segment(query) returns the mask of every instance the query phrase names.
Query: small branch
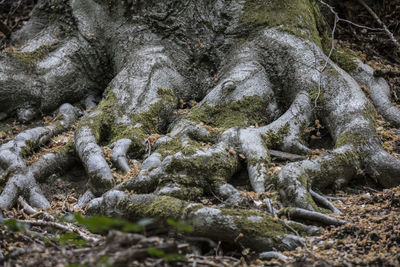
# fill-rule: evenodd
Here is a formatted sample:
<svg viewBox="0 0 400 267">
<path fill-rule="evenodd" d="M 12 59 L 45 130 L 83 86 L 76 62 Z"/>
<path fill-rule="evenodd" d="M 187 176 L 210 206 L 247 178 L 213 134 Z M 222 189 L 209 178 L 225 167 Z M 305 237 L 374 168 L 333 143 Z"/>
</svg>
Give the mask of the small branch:
<svg viewBox="0 0 400 267">
<path fill-rule="evenodd" d="M 392 32 L 388 29 L 386 25 L 377 15 L 365 2 L 364 0 L 358 0 L 358 1 L 371 15 L 376 21 L 383 29 L 386 33 L 390 39 L 397 48 L 400 54 L 400 45 L 399 43 L 394 36 Z"/>
<path fill-rule="evenodd" d="M 11 31 L 9 27 L 0 20 L 0 32 L 2 32 L 8 39 L 11 35 Z"/>
<path fill-rule="evenodd" d="M 99 242 L 102 238 L 91 236 L 90 236 L 82 231 L 77 227 L 71 224 L 67 223 L 66 224 L 62 223 L 48 221 L 40 220 L 15 220 L 20 223 L 27 224 L 35 226 L 53 227 L 68 232 L 72 232 L 76 234 L 85 241 L 88 242 L 95 243 Z M 7 221 L 11 219 L 6 219 L 3 221 Z"/>
<path fill-rule="evenodd" d="M 304 160 L 308 158 L 305 156 L 290 153 L 274 150 L 270 150 L 270 155 L 284 160 L 295 161 Z"/>
</svg>

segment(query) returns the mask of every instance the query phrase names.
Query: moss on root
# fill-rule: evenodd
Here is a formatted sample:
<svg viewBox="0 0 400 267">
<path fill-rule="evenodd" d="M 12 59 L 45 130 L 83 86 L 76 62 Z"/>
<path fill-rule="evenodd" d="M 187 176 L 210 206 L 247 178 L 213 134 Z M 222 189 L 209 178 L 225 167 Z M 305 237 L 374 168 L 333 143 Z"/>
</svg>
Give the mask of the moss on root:
<svg viewBox="0 0 400 267">
<path fill-rule="evenodd" d="M 285 136 L 287 136 L 290 130 L 290 128 L 289 123 L 286 123 L 286 124 L 276 131 L 271 130 L 266 133 L 267 134 L 262 135 L 263 140 L 266 147 L 271 148 L 276 148 L 282 145 L 284 140 Z"/>
<path fill-rule="evenodd" d="M 126 211 L 126 213 L 131 219 L 135 220 L 138 218 L 156 218 L 165 219 L 169 218 L 176 219 L 180 219 L 184 214 L 184 209 L 189 203 L 173 197 L 167 196 L 157 196 L 159 197 L 147 199 L 149 201 L 138 201 L 140 202 L 133 201 L 129 198 L 127 198 L 118 203 L 118 207 L 122 210 Z"/>
<path fill-rule="evenodd" d="M 144 210 L 144 216 L 146 217 L 150 217 L 169 218 L 178 219 L 182 217 L 184 208 L 189 204 L 185 201 L 180 200 L 176 198 L 168 196 L 160 196 L 162 197 L 157 197 L 154 201 L 154 202 L 147 206 Z"/>
<path fill-rule="evenodd" d="M 186 144 L 184 145 L 178 138 L 174 138 L 171 140 L 161 145 L 156 151 L 156 152 L 160 153 L 163 157 L 163 158 L 169 155 L 172 155 L 181 152 L 183 155 L 188 156 L 194 155 L 201 147 L 199 143 L 195 141 L 191 140 Z"/>
<path fill-rule="evenodd" d="M 294 35 L 311 41 L 321 47 L 321 40 L 318 28 L 322 28 L 317 24 L 323 19 L 319 19 L 320 13 L 318 7 L 313 0 L 272 0 L 268 1 L 262 0 L 246 0 L 244 6 L 244 11 L 240 18 L 240 21 L 245 24 L 253 26 L 259 26 L 271 28 L 276 28 Z"/>
<path fill-rule="evenodd" d="M 35 143 L 30 140 L 26 140 L 28 141 L 25 141 L 25 145 L 21 148 L 21 150 L 19 154 L 21 157 L 26 158 L 33 154 L 34 149 L 38 146 Z"/>
<path fill-rule="evenodd" d="M 38 62 L 42 60 L 53 50 L 53 46 L 51 45 L 41 45 L 41 46 L 36 49 L 36 50 L 29 52 L 21 52 L 14 49 L 8 51 L 8 52 L 12 57 L 21 62 L 28 67 L 32 67 Z"/>
<path fill-rule="evenodd" d="M 13 176 L 13 172 L 7 172 L 3 173 L 0 177 L 0 192 L 2 192 L 7 183 L 9 179 L 9 178 Z"/>
<path fill-rule="evenodd" d="M 115 123 L 116 118 L 122 116 L 123 112 L 118 109 L 118 101 L 114 93 L 108 87 L 105 92 L 106 96 L 99 105 L 96 112 L 94 115 L 85 117 L 79 124 L 79 128 L 85 126 L 89 127 L 92 131 L 97 143 L 103 142 L 110 144 L 123 138 L 127 138 L 133 141 L 130 147 L 130 151 L 135 151 L 135 157 L 144 153 L 146 148 L 144 142 L 149 135 L 156 133 L 160 133 L 159 128 L 160 118 L 166 111 L 166 109 L 173 109 L 177 104 L 177 98 L 171 89 L 158 89 L 159 100 L 155 103 L 151 104 L 147 111 L 135 114 L 130 118 L 133 125 L 124 125 Z"/>
<path fill-rule="evenodd" d="M 266 111 L 267 104 L 269 103 L 260 96 L 250 96 L 237 101 L 232 102 L 226 105 L 219 105 L 212 107 L 206 104 L 194 107 L 191 112 L 187 116 L 188 119 L 196 123 L 203 123 L 216 128 L 227 129 L 234 126 L 245 127 L 252 125 L 262 125 L 268 123 L 263 115 Z"/>
<path fill-rule="evenodd" d="M 323 105 L 325 101 L 324 92 L 323 88 L 314 87 L 314 88 L 308 90 L 308 91 L 312 105 L 313 104 L 314 106 L 315 102 L 319 105 Z"/>
<path fill-rule="evenodd" d="M 248 239 L 269 238 L 276 241 L 279 236 L 283 236 L 288 233 L 287 228 L 275 218 L 269 215 L 253 210 L 243 210 L 223 209 L 222 212 L 223 215 L 228 215 L 232 217 L 236 226 L 240 229 L 242 234 Z"/>
<path fill-rule="evenodd" d="M 171 181 L 184 185 L 200 187 L 206 189 L 210 186 L 218 185 L 225 182 L 237 171 L 238 165 L 236 158 L 232 159 L 223 153 L 216 153 L 211 156 L 212 157 L 195 154 L 189 157 L 180 157 L 174 156 L 166 169 L 166 173 L 171 174 Z M 176 174 L 183 174 L 181 173 L 190 174 L 190 176 L 183 175 L 173 175 Z"/>
<path fill-rule="evenodd" d="M 341 68 L 345 71 L 348 72 L 352 72 L 356 69 L 358 65 L 356 60 L 357 56 L 357 54 L 351 50 L 349 49 L 335 49 L 332 54 L 331 59 Z"/>
<path fill-rule="evenodd" d="M 351 132 L 346 132 L 342 134 L 337 138 L 336 143 L 336 148 L 338 148 L 345 145 L 350 144 L 355 145 L 353 146 L 358 147 L 361 145 L 365 145 L 367 140 L 366 141 L 366 137 L 360 133 L 356 132 L 353 132 L 349 131 Z"/>
</svg>

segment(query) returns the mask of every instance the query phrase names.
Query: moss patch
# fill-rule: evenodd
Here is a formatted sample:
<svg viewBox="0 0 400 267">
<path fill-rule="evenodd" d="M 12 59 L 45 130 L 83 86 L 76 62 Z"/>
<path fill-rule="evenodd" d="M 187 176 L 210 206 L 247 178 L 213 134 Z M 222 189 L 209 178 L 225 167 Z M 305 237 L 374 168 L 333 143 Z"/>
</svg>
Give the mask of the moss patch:
<svg viewBox="0 0 400 267">
<path fill-rule="evenodd" d="M 182 217 L 183 213 L 184 207 L 186 207 L 188 203 L 186 202 L 173 197 L 165 196 L 160 196 L 162 197 L 157 197 L 154 201 L 154 202 L 147 206 L 145 210 L 144 211 L 144 216 L 146 217 L 150 217 L 169 218 L 178 219 Z"/>
<path fill-rule="evenodd" d="M 288 232 L 285 226 L 277 220 L 272 217 L 257 211 L 251 210 L 239 210 L 223 209 L 222 212 L 225 215 L 230 215 L 233 219 L 236 226 L 237 226 L 247 239 L 250 239 L 264 237 L 277 241 L 276 239 L 280 236 L 287 234 Z M 256 220 L 250 218 L 255 218 L 256 217 L 260 219 Z"/>
<path fill-rule="evenodd" d="M 284 137 L 289 133 L 290 127 L 288 123 L 286 124 L 276 131 L 271 130 L 266 133 L 267 134 L 262 135 L 263 140 L 266 147 L 271 148 L 276 148 L 280 147 L 283 143 Z"/>
<path fill-rule="evenodd" d="M 299 37 L 312 41 L 321 47 L 321 40 L 317 25 L 318 19 L 315 18 L 321 15 L 317 5 L 313 1 L 307 0 L 247 0 L 244 5 L 244 11 L 240 18 L 241 22 L 253 26 L 260 26 L 272 28 L 274 27 Z"/>
<path fill-rule="evenodd" d="M 312 105 L 316 104 L 315 103 L 315 102 L 319 105 L 323 105 L 325 100 L 324 95 L 324 91 L 322 87 L 318 88 L 319 87 L 316 87 L 309 90 L 308 91 Z"/>
<path fill-rule="evenodd" d="M 136 127 L 117 124 L 114 122 L 116 117 L 123 115 L 123 111 L 119 110 L 116 96 L 108 87 L 105 92 L 106 96 L 98 107 L 97 114 L 85 118 L 80 122 L 79 127 L 88 126 L 92 131 L 97 143 L 104 142 L 108 144 L 123 138 L 127 138 L 133 141 L 130 148 L 130 151 L 135 151 L 135 157 L 138 157 L 145 152 L 146 148 L 144 142 L 148 135 L 159 132 L 158 126 L 160 117 L 170 109 L 176 108 L 177 99 L 172 90 L 168 89 L 158 89 L 159 100 L 156 102 L 150 105 L 148 111 L 136 114 L 131 117 L 131 121 L 133 125 L 140 125 Z"/>
<path fill-rule="evenodd" d="M 230 157 L 222 153 L 216 153 L 211 156 L 195 155 L 188 157 L 174 157 L 166 169 L 166 174 L 172 174 L 169 180 L 167 176 L 164 180 L 168 181 L 175 182 L 181 185 L 198 187 L 208 189 L 211 184 L 211 186 L 218 185 L 224 182 L 228 179 L 233 176 L 237 169 L 237 163 L 235 157 Z M 173 175 L 175 174 L 183 174 L 181 173 L 191 174 L 189 175 Z"/>
<path fill-rule="evenodd" d="M 354 132 L 346 132 L 338 137 L 336 141 L 336 148 L 343 146 L 347 144 L 352 144 L 356 147 L 366 144 L 366 137 L 360 133 Z"/>
<path fill-rule="evenodd" d="M 155 151 L 159 153 L 164 157 L 175 154 L 175 153 L 182 152 L 183 155 L 188 156 L 194 155 L 198 149 L 199 150 L 201 148 L 200 144 L 192 140 L 189 141 L 188 144 L 184 145 L 181 142 L 178 138 L 174 138 L 168 142 L 162 144 L 162 145 Z"/>
<path fill-rule="evenodd" d="M 20 52 L 16 50 L 10 50 L 9 53 L 12 57 L 29 67 L 33 67 L 37 62 L 43 60 L 53 49 L 52 45 L 41 45 L 41 46 L 36 49 L 36 50 L 29 52 Z"/>
<path fill-rule="evenodd" d="M 342 49 L 335 49 L 333 53 L 332 54 L 331 59 L 341 68 L 347 72 L 352 72 L 356 69 L 358 65 L 356 61 L 357 55 L 357 54 L 349 49 L 344 50 Z"/>
<path fill-rule="evenodd" d="M 190 120 L 196 123 L 202 123 L 217 128 L 227 129 L 234 126 L 245 127 L 256 124 L 261 125 L 268 123 L 265 119 L 264 115 L 266 111 L 267 102 L 259 96 L 250 96 L 244 98 L 241 100 L 232 102 L 226 105 L 219 105 L 212 107 L 208 105 L 203 105 L 194 107 L 187 117 Z"/>
</svg>

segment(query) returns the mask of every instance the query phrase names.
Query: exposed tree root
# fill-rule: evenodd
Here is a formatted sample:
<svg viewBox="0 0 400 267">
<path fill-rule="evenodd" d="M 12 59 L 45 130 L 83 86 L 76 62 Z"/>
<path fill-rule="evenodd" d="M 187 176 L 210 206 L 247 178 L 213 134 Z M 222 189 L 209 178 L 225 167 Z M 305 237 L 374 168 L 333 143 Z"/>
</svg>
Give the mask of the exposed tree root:
<svg viewBox="0 0 400 267">
<path fill-rule="evenodd" d="M 267 4 L 262 1 L 184 1 L 188 6 L 171 9 L 168 1 L 148 2 L 135 6 L 126 1 L 117 1 L 113 8 L 101 1 L 78 0 L 51 6 L 41 0 L 34 20 L 18 34 L 29 43 L 18 50 L 10 50 L 0 60 L 0 87 L 1 111 L 10 114 L 19 113 L 22 120 L 36 115 L 39 106 L 43 110 L 53 109 L 62 99 L 85 100 L 84 106 L 90 109 L 76 128 L 73 145 L 88 175 L 87 190 L 76 205 L 82 207 L 88 203 L 88 212 L 120 216 L 133 220 L 143 217 L 171 218 L 191 221 L 195 227 L 194 235 L 207 237 L 251 247 L 257 250 L 292 249 L 303 242 L 275 216 L 279 211 L 294 219 L 319 224 L 341 224 L 345 222 L 323 214 L 323 208 L 340 213 L 328 200 L 311 190 L 340 188 L 358 175 L 368 175 L 384 186 L 400 185 L 400 162 L 383 150 L 375 130 L 375 109 L 354 79 L 323 52 L 327 42 L 318 8 L 309 1 L 277 1 Z M 32 129 L 19 134 L 14 140 L 0 147 L 0 166 L 9 175 L 7 184 L 0 197 L 0 207 L 12 208 L 18 195 L 23 195 L 35 207 L 49 207 L 36 182 L 52 173 L 70 166 L 74 160 L 69 153 L 55 153 L 46 155 L 28 168 L 22 154 L 47 141 L 54 135 L 67 129 L 77 118 L 76 112 L 62 106 L 60 111 L 62 115 L 54 125 Z M 387 84 L 382 79 L 374 78 L 371 69 L 359 63 L 352 76 L 370 87 L 371 97 L 378 110 L 393 123 L 400 123 L 399 112 L 390 102 Z M 307 159 L 312 152 L 307 129 L 313 122 L 324 127 L 333 144 L 324 155 Z M 100 146 L 112 148 L 111 162 L 123 173 L 130 173 L 128 157 L 142 162 L 138 176 L 116 185 L 112 171 Z M 292 162 L 276 169 L 271 157 L 271 150 L 299 154 Z M 35 29 L 34 23 L 48 15 L 55 6 L 63 7 L 61 20 Z M 243 173 L 250 185 L 254 201 L 232 185 L 234 177 Z M 14 107 L 7 102 L 24 92 L 21 82 L 12 75 L 22 67 L 21 79 L 33 83 L 26 98 L 18 97 Z M 223 209 L 244 203 L 255 209 L 257 205 L 270 213 L 240 209 Z M 203 198 L 218 200 L 219 208 L 192 203 Z M 48 43 L 58 29 L 64 33 L 61 43 Z M 97 93 L 106 87 L 102 100 L 95 108 Z M 314 230 L 301 224 L 295 224 L 306 235 Z M 275 16 L 276 7 L 283 11 L 282 16 Z M 197 16 L 195 10 L 202 10 L 206 15 Z M 193 17 L 202 22 L 193 26 Z M 69 31 L 60 30 L 64 25 Z"/>
<path fill-rule="evenodd" d="M 391 93 L 390 88 L 388 84 L 384 78 L 374 76 L 374 70 L 369 66 L 363 63 L 358 59 L 356 59 L 358 66 L 356 70 L 351 73 L 352 77 L 359 83 L 367 87 L 370 96 L 378 112 L 395 127 L 400 127 L 400 110 L 395 106 L 393 104 L 391 100 Z"/>
<path fill-rule="evenodd" d="M 333 212 L 333 213 L 338 214 L 342 214 L 342 212 L 338 209 L 326 198 L 310 189 L 309 191 L 311 195 L 316 202 L 318 204 L 319 204 L 324 207 L 327 208 Z"/>
<path fill-rule="evenodd" d="M 121 139 L 109 146 L 113 149 L 112 154 L 112 160 L 115 165 L 121 170 L 126 173 L 129 172 L 130 168 L 126 157 L 127 157 L 127 153 L 132 142 L 130 139 Z"/>
<path fill-rule="evenodd" d="M 54 153 L 46 154 L 30 166 L 27 166 L 24 156 L 29 155 L 37 147 L 49 141 L 51 137 L 69 129 L 76 120 L 78 115 L 76 108 L 68 104 L 64 104 L 59 108 L 57 120 L 49 126 L 39 127 L 27 130 L 19 134 L 12 140 L 0 147 L 0 158 L 1 166 L 6 171 L 4 175 L 8 176 L 7 183 L 0 196 L 0 207 L 7 209 L 11 208 L 16 202 L 19 195 L 24 195 L 34 207 L 45 208 L 50 206 L 49 202 L 46 200 L 36 182 L 45 179 L 51 174 L 67 168 L 75 162 L 71 155 L 68 146 L 58 153 Z"/>
<path fill-rule="evenodd" d="M 128 195 L 120 191 L 109 191 L 101 198 L 96 199 L 91 202 L 88 207 L 88 212 L 92 214 L 103 213 L 112 216 L 121 216 L 133 220 L 144 217 L 172 218 L 178 220 L 183 220 L 190 221 L 194 228 L 192 235 L 207 237 L 232 243 L 235 242 L 258 251 L 263 251 L 274 248 L 283 249 L 292 249 L 300 245 L 300 239 L 287 231 L 284 225 L 270 216 L 257 211 L 235 210 L 212 208 L 199 204 L 195 204 L 166 196 L 146 195 Z M 276 235 L 279 230 L 280 234 Z"/>
</svg>

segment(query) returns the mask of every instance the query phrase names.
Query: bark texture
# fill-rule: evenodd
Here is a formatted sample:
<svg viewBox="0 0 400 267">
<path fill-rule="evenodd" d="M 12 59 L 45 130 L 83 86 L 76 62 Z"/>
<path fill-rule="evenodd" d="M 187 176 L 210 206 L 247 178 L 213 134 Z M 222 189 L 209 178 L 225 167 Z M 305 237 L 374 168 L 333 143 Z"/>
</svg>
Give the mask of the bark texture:
<svg viewBox="0 0 400 267">
<path fill-rule="evenodd" d="M 346 51 L 336 51 L 336 63 L 327 58 L 330 42 L 327 28 L 316 0 L 261 1 L 257 0 L 214 0 L 210 1 L 170 0 L 161 1 L 61 0 L 43 0 L 38 3 L 28 24 L 12 37 L 15 44 L 0 55 L 0 111 L 23 121 L 30 120 L 40 111 L 51 111 L 60 106 L 60 127 L 33 129 L 19 135 L 12 141 L 0 147 L 0 171 L 7 181 L 0 197 L 0 208 L 12 208 L 19 194 L 27 194 L 32 206 L 44 208 L 49 205 L 37 186 L 37 180 L 59 169 L 67 169 L 77 158 L 82 162 L 88 176 L 87 191 L 77 204 L 83 206 L 88 202 L 88 212 L 125 217 L 133 220 L 142 217 L 174 218 L 191 221 L 195 229 L 194 234 L 251 247 L 256 250 L 291 249 L 301 244 L 302 240 L 295 232 L 305 235 L 316 233 L 314 228 L 298 223 L 273 218 L 281 215 L 312 224 L 339 224 L 346 223 L 326 215 L 326 211 L 339 212 L 327 199 L 312 190 L 341 188 L 362 170 L 384 187 L 400 185 L 400 161 L 384 151 L 375 129 L 375 105 L 380 113 L 396 125 L 400 125 L 399 112 L 390 102 L 387 83 L 382 79 L 373 77 L 373 71 Z M 282 168 L 271 171 L 274 164 L 270 150 L 306 155 L 311 152 L 307 130 L 317 120 L 326 128 L 334 144 L 327 153 L 314 159 L 292 158 L 299 161 L 288 163 Z M 74 142 L 60 152 L 44 156 L 37 163 L 27 166 L 22 151 L 28 144 L 34 148 L 70 127 L 80 113 L 67 102 L 86 107 L 75 131 Z M 137 176 L 121 184 L 116 184 L 110 168 L 99 145 L 111 146 L 113 164 L 122 172 L 130 172 L 129 158 L 141 161 L 141 171 Z M 251 190 L 262 195 L 262 201 L 252 201 L 229 183 L 240 173 L 246 173 Z M 220 202 L 216 207 L 195 203 L 204 197 L 212 197 Z M 372 103 L 356 82 L 370 86 Z M 235 209 L 235 204 L 246 208 Z"/>
</svg>

